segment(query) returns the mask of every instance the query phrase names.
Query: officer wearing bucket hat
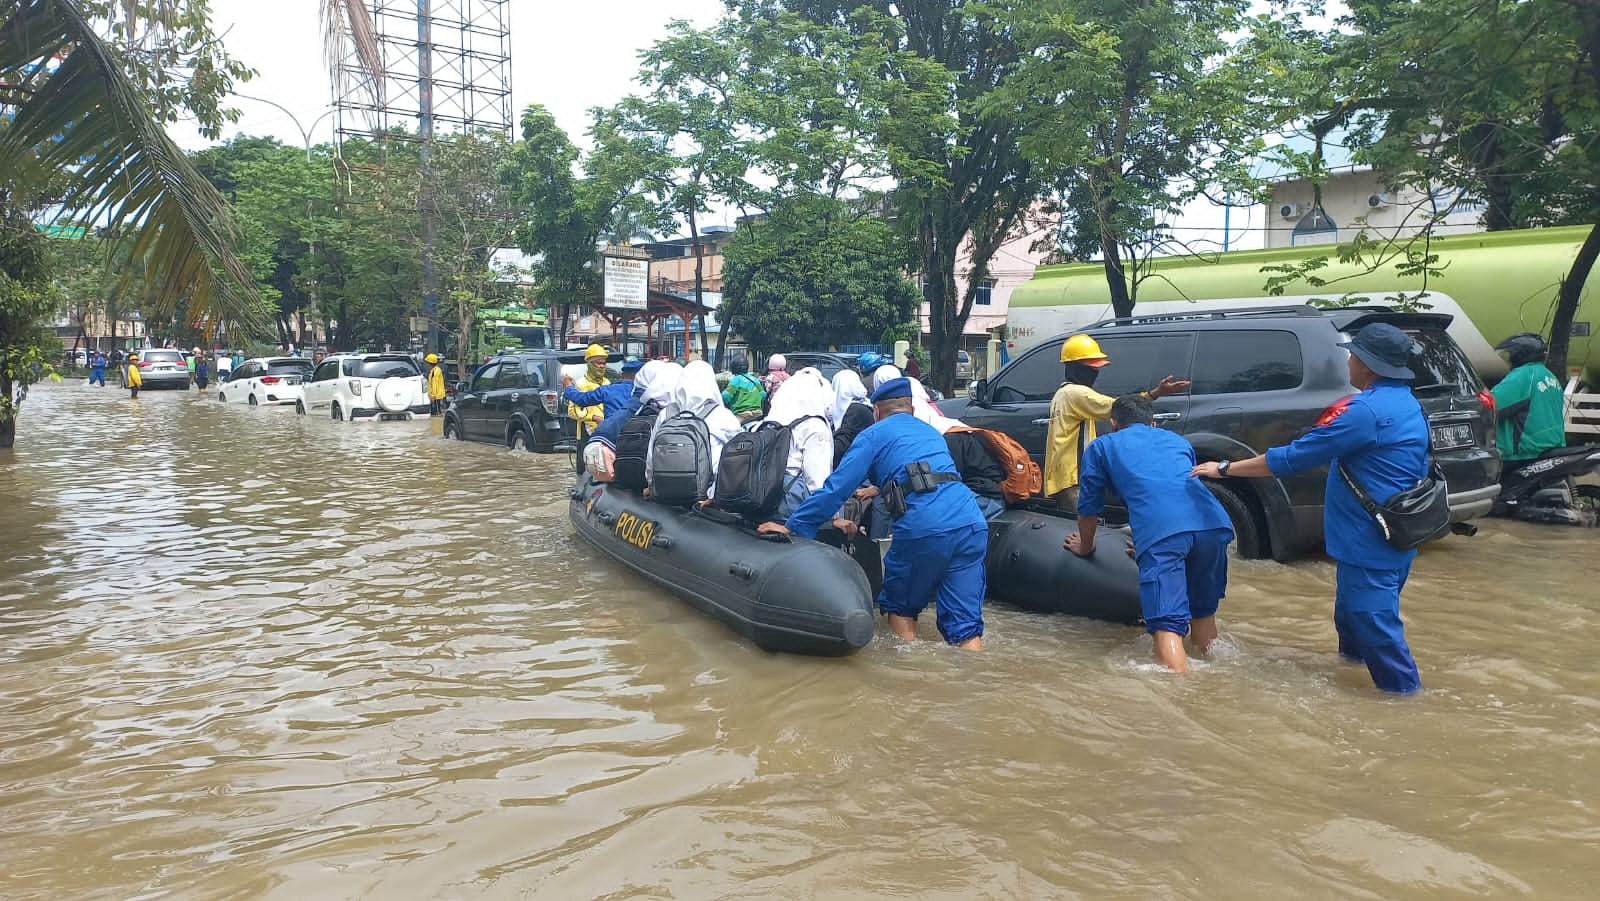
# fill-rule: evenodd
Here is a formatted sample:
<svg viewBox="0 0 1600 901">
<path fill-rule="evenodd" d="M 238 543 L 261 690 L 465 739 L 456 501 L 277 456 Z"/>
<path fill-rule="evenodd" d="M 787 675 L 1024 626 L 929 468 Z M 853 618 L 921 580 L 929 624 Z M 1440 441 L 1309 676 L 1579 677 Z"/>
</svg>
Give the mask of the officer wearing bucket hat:
<svg viewBox="0 0 1600 901">
<path fill-rule="evenodd" d="M 1323 510 L 1326 552 L 1338 562 L 1334 619 L 1343 658 L 1365 664 L 1376 686 L 1387 692 L 1408 693 L 1420 688 L 1419 674 L 1405 639 L 1398 601 L 1416 552 L 1399 550 L 1386 543 L 1379 527 L 1337 472 L 1341 462 L 1361 487 L 1380 503 L 1418 484 L 1429 472 L 1429 430 L 1425 414 L 1406 383 L 1416 376 L 1406 363 L 1417 346 L 1407 334 L 1390 323 L 1369 323 L 1341 346 L 1349 349 L 1349 380 L 1359 391 L 1330 422 L 1315 427 L 1291 443 L 1246 460 L 1200 463 L 1192 474 L 1209 478 L 1284 476 L 1326 465 L 1329 469 Z"/>
</svg>

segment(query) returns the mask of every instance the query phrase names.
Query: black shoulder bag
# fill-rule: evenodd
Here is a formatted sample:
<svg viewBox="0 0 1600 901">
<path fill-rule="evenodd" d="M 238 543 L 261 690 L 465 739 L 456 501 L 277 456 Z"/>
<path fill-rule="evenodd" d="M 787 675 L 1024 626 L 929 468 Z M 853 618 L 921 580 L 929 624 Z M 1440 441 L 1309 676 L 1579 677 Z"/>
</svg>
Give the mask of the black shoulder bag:
<svg viewBox="0 0 1600 901">
<path fill-rule="evenodd" d="M 1380 505 L 1357 483 L 1341 460 L 1337 465 L 1339 473 L 1362 507 L 1374 517 L 1386 542 L 1398 550 L 1412 550 L 1443 534 L 1449 525 L 1448 488 L 1444 472 L 1430 454 L 1428 475 L 1411 488 L 1398 493 Z"/>
</svg>

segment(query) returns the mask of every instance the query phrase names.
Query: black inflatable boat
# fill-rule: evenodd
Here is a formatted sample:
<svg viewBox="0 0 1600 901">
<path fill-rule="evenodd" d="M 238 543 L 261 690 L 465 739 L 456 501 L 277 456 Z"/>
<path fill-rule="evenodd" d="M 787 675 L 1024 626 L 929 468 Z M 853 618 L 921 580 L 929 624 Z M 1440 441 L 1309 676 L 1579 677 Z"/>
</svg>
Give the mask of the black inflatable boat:
<svg viewBox="0 0 1600 901">
<path fill-rule="evenodd" d="M 593 482 L 584 476 L 573 491 L 569 517 L 581 535 L 615 559 L 680 596 L 765 649 L 818 656 L 840 656 L 853 653 L 871 641 L 875 627 L 873 594 L 864 571 L 842 550 L 822 543 L 801 539 L 768 540 L 700 512 L 677 509 L 649 502 L 629 491 Z"/>
<path fill-rule="evenodd" d="M 615 559 L 684 598 L 768 650 L 827 656 L 849 655 L 869 642 L 874 632 L 874 598 L 882 581 L 877 546 L 861 537 L 850 554 L 823 542 L 766 540 L 738 527 L 732 518 L 656 505 L 629 491 L 583 479 L 573 491 L 569 517 L 581 535 Z M 1137 566 L 1123 551 L 1123 534 L 1102 530 L 1096 555 L 1082 559 L 1063 549 L 1064 538 L 1077 530 L 1072 518 L 1015 508 L 990 521 L 987 579 L 989 596 L 1029 610 L 1068 614 L 1129 624 L 1140 621 Z"/>
</svg>

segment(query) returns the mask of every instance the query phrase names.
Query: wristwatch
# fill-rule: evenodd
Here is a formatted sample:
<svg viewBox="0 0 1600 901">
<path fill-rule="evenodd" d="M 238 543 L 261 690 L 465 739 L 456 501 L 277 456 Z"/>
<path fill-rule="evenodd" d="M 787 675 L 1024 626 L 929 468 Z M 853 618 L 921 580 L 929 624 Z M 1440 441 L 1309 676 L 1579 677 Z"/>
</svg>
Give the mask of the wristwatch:
<svg viewBox="0 0 1600 901">
<path fill-rule="evenodd" d="M 1217 470 L 1219 475 L 1225 476 L 1230 468 L 1232 460 L 1225 459 L 1217 463 Z"/>
</svg>

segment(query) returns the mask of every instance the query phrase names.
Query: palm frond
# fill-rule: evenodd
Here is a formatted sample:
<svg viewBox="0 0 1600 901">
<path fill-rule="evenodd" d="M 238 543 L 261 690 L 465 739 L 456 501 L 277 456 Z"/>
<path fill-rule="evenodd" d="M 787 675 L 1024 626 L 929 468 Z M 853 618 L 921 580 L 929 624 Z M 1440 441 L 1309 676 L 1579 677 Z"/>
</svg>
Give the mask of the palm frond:
<svg viewBox="0 0 1600 901">
<path fill-rule="evenodd" d="M 264 303 L 247 268 L 232 252 L 234 234 L 225 202 L 151 116 L 141 96 L 76 3 L 71 0 L 0 0 L 0 75 L 22 84 L 21 99 L 10 126 L 0 133 L 0 181 L 16 195 L 37 195 L 46 185 L 59 194 L 60 206 L 76 219 L 103 225 L 113 234 L 131 236 L 133 258 L 144 263 L 123 273 L 124 290 L 140 275 L 148 284 L 161 284 L 154 312 L 172 314 L 186 298 L 190 316 L 224 319 L 248 330 L 265 330 Z M 60 65 L 48 73 L 42 63 L 57 57 Z"/>
<path fill-rule="evenodd" d="M 373 18 L 364 0 L 322 0 L 321 17 L 324 30 L 324 54 L 327 67 L 334 81 L 335 93 L 340 96 L 347 96 L 352 73 L 344 66 L 352 44 L 360 71 L 356 73 L 363 79 L 374 103 L 380 104 L 384 101 L 385 87 L 384 75 L 386 70 L 381 48 L 374 30 Z"/>
</svg>

